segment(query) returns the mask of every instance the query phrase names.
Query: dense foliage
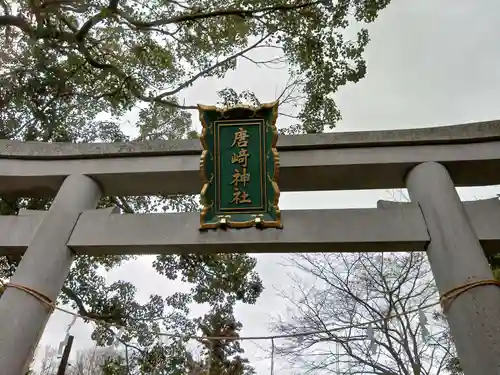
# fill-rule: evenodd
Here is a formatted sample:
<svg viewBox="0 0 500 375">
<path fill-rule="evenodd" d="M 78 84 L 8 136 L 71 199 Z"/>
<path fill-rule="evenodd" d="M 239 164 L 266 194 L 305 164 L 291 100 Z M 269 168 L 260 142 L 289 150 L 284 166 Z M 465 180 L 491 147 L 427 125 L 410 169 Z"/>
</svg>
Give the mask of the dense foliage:
<svg viewBox="0 0 500 375">
<path fill-rule="evenodd" d="M 264 66 L 271 62 L 257 61 L 249 54 L 258 49 L 266 49 L 273 59 L 286 61 L 290 76 L 290 90 L 296 92 L 297 124 L 293 131 L 320 132 L 326 125 L 333 126 L 341 116 L 332 96 L 340 86 L 357 81 L 366 75 L 366 65 L 362 55 L 369 39 L 367 29 L 359 29 L 352 41 L 344 33 L 352 24 L 371 23 L 390 0 L 340 0 L 336 1 L 280 0 L 109 0 L 38 0 L 18 1 L 0 0 L 0 138 L 52 142 L 131 141 L 122 129 L 123 118 L 133 109 L 138 110 L 137 140 L 174 139 L 195 136 L 191 115 L 194 103 L 182 103 L 182 92 L 198 80 L 208 77 L 223 78 L 227 72 L 236 69 L 238 59 L 247 59 Z M 146 304 L 137 303 L 135 286 L 123 281 L 107 285 L 99 271 L 119 267 L 129 256 L 77 257 L 58 302 L 70 305 L 84 316 L 127 326 L 122 341 L 129 346 L 131 359 L 143 374 L 184 374 L 187 368 L 203 365 L 211 357 L 213 374 L 249 374 L 253 370 L 238 356 L 242 352 L 237 342 L 226 339 L 206 347 L 204 359 L 194 360 L 185 345 L 160 341 L 153 334 L 159 330 L 187 334 L 202 333 L 206 335 L 236 334 L 241 327 L 232 314 L 235 302 L 254 303 L 264 288 L 254 269 L 256 260 L 245 254 L 220 255 L 158 255 L 151 267 L 170 280 L 181 280 L 192 285 L 191 293 L 175 293 L 166 298 L 154 294 Z M 109 197 L 101 201 L 102 206 L 118 205 L 125 212 L 164 210 L 198 210 L 198 205 L 194 197 Z M 48 207 L 50 200 L 13 197 L 1 197 L 0 209 L 1 214 L 16 214 L 20 208 L 42 209 Z M 219 93 L 223 103 L 228 104 L 243 100 L 258 101 L 252 92 L 237 93 L 228 87 Z M 9 279 L 21 259 L 0 257 L 0 278 Z M 110 329 L 102 327 L 94 331 L 92 337 L 100 346 L 113 342 Z M 209 313 L 195 319 L 186 317 L 192 303 L 209 305 Z"/>
</svg>

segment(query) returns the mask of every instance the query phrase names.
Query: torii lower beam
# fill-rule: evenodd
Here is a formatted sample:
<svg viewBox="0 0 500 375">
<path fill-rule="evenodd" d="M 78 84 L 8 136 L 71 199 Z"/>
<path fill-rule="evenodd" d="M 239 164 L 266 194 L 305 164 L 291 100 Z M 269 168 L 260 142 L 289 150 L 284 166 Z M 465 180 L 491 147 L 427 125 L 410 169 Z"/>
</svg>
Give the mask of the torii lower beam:
<svg viewBox="0 0 500 375">
<path fill-rule="evenodd" d="M 110 209 L 85 211 L 80 216 L 67 244 L 76 254 L 83 255 L 187 253 L 276 253 L 311 252 L 369 252 L 392 251 L 424 251 L 430 239 L 421 211 L 416 204 L 379 201 L 378 208 L 325 210 L 292 210 L 283 212 L 285 226 L 283 230 L 269 229 L 262 231 L 256 229 L 198 232 L 199 213 L 167 214 L 113 214 Z M 45 215 L 43 211 L 24 211 L 18 216 L 0 216 L 0 255 L 22 255 L 30 243 L 35 231 Z M 493 253 L 500 248 L 500 202 L 497 198 L 465 203 L 465 208 L 485 252 Z"/>
</svg>

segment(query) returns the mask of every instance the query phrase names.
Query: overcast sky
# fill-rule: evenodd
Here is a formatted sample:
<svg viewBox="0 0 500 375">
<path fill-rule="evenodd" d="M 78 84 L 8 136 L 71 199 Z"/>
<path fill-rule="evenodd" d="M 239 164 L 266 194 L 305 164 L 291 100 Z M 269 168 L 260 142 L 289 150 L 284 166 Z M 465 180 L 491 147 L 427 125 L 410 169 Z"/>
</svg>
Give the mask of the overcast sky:
<svg viewBox="0 0 500 375">
<path fill-rule="evenodd" d="M 383 129 L 412 128 L 457 124 L 476 121 L 500 119 L 500 109 L 498 91 L 500 84 L 500 25 L 498 18 L 500 3 L 494 0 L 393 0 L 375 23 L 369 27 L 371 39 L 366 55 L 368 70 L 367 77 L 359 83 L 342 88 L 335 97 L 344 118 L 334 131 L 362 131 Z M 186 103 L 215 104 L 217 90 L 230 85 L 238 91 L 249 89 L 255 91 L 262 102 L 274 100 L 287 81 L 286 70 L 278 71 L 255 67 L 245 60 L 240 60 L 238 70 L 221 82 L 210 80 L 198 84 L 186 92 Z M 285 305 L 276 295 L 275 288 L 284 289 L 289 281 L 279 263 L 283 256 L 276 255 L 259 255 L 257 267 L 266 289 L 256 306 L 237 306 L 237 316 L 244 324 L 242 335 L 270 334 L 269 325 L 273 316 L 284 312 Z M 388 191 L 283 193 L 280 205 L 282 209 L 301 209 L 375 207 L 377 199 L 391 199 Z M 166 295 L 186 286 L 169 282 L 151 268 L 152 257 L 143 257 L 109 273 L 109 283 L 120 279 L 132 282 L 139 288 L 139 296 L 145 300 L 151 294 L 158 293 Z M 72 317 L 56 312 L 50 320 L 40 346 L 50 345 L 58 346 Z M 78 321 L 71 331 L 75 338 L 74 351 L 91 346 L 90 334 L 91 328 Z M 498 186 L 460 190 L 463 200 L 491 197 L 500 192 Z M 269 359 L 255 362 L 259 375 L 269 374 Z M 251 358 L 263 357 L 267 354 L 249 345 L 247 355 Z M 283 117 L 278 123 L 285 124 Z"/>
</svg>

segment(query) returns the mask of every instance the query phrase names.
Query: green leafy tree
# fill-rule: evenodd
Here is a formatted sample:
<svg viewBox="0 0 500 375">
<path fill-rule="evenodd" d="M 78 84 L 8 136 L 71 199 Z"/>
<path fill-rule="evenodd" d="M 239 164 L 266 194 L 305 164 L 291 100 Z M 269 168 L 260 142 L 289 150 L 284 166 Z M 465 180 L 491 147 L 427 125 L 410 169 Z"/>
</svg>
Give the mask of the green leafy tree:
<svg viewBox="0 0 500 375">
<path fill-rule="evenodd" d="M 360 80 L 366 73 L 366 65 L 362 55 L 369 39 L 367 29 L 361 28 L 352 41 L 345 37 L 345 31 L 352 25 L 373 22 L 390 0 L 270 0 L 127 0 L 36 0 L 20 1 L 0 0 L 0 138 L 28 141 L 63 142 L 130 141 L 121 126 L 132 109 L 138 112 L 138 140 L 193 138 L 197 136 L 190 113 L 196 107 L 181 100 L 182 92 L 198 80 L 209 77 L 222 78 L 237 67 L 239 59 L 247 59 L 263 67 L 285 61 L 291 80 L 279 99 L 283 102 L 293 103 L 298 111 L 289 115 L 297 120 L 291 132 L 321 132 L 325 126 L 334 126 L 341 116 L 332 95 L 344 84 Z M 130 359 L 142 373 L 159 373 L 180 374 L 195 364 L 186 346 L 159 340 L 154 332 L 163 331 L 184 334 L 216 332 L 224 327 L 233 327 L 235 335 L 241 327 L 232 314 L 235 302 L 254 303 L 264 288 L 254 269 L 256 260 L 245 254 L 179 255 L 158 255 L 152 267 L 169 280 L 181 280 L 192 285 L 191 293 L 176 293 L 166 298 L 154 295 L 143 305 L 136 300 L 136 287 L 122 280 L 108 286 L 99 271 L 116 268 L 131 256 L 77 257 L 59 298 L 59 303 L 70 305 L 87 318 L 123 325 L 126 329 L 121 339 L 130 351 Z M 193 196 L 159 196 L 155 197 L 106 197 L 100 202 L 101 207 L 116 205 L 124 212 L 195 211 L 199 204 Z M 201 366 L 211 358 L 212 373 L 249 374 L 252 370 L 240 356 L 243 351 L 236 341 L 224 340 L 212 347 L 205 346 L 206 357 L 198 361 Z M 24 197 L 0 197 L 0 214 L 15 214 L 21 209 L 48 209 L 51 200 Z M 244 101 L 256 103 L 257 99 L 252 92 L 237 93 L 228 87 L 219 93 L 223 105 Z M 107 325 L 98 325 L 91 335 L 98 345 L 110 345 L 113 341 L 113 332 Z M 20 261 L 19 257 L 0 258 L 0 278 L 9 279 Z M 206 304 L 211 309 L 206 317 L 188 319 L 191 304 Z M 267 49 L 274 56 L 268 61 L 256 60 L 251 53 L 258 49 Z M 155 361 L 162 363 L 162 368 L 150 368 Z"/>
</svg>

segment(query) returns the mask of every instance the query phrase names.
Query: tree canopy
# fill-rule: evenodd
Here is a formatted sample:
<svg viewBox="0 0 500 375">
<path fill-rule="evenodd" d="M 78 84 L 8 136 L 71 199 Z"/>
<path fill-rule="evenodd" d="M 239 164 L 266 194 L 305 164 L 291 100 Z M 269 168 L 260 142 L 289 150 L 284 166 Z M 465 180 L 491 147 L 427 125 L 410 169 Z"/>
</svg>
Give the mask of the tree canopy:
<svg viewBox="0 0 500 375">
<path fill-rule="evenodd" d="M 285 61 L 291 81 L 288 90 L 297 93 L 294 98 L 297 107 L 295 131 L 320 132 L 327 126 L 334 126 L 341 116 L 333 95 L 342 85 L 360 80 L 367 73 L 363 53 L 369 40 L 367 29 L 357 27 L 373 21 L 390 0 L 267 0 L 127 0 L 36 0 L 20 1 L 0 0 L 0 138 L 52 142 L 78 142 L 174 139 L 196 136 L 191 116 L 195 103 L 183 103 L 182 92 L 199 80 L 209 77 L 222 78 L 237 67 L 237 62 L 246 59 L 264 67 L 276 61 Z M 143 374 L 182 374 L 194 363 L 186 346 L 175 342 L 160 342 L 154 332 L 162 331 L 183 334 L 201 333 L 205 335 L 237 334 L 242 325 L 234 318 L 233 309 L 236 302 L 254 304 L 264 288 L 255 270 L 256 260 L 246 254 L 200 255 L 158 255 L 152 265 L 153 269 L 170 280 L 181 280 L 192 285 L 190 293 L 174 293 L 167 297 L 152 295 L 147 303 L 138 303 L 134 285 L 124 281 L 107 284 L 100 271 L 113 269 L 132 257 L 125 256 L 77 257 L 58 301 L 70 305 L 82 316 L 127 327 L 120 341 L 131 348 L 131 357 Z M 159 196 L 155 197 L 105 197 L 99 206 L 117 205 L 125 212 L 144 212 L 168 210 L 187 211 L 198 210 L 198 203 L 194 197 Z M 252 371 L 239 356 L 243 352 L 237 341 L 221 340 L 213 346 L 205 347 L 205 357 L 197 362 L 201 365 L 211 357 L 213 373 L 223 374 L 237 367 L 237 375 Z M 1 196 L 0 209 L 1 214 L 16 214 L 20 208 L 47 209 L 51 200 Z M 238 93 L 229 87 L 219 93 L 223 105 L 247 100 L 258 103 L 258 98 L 250 91 Z M 132 139 L 121 127 L 124 116 L 138 107 L 139 115 L 136 125 L 138 136 Z M 0 279 L 10 279 L 20 258 L 0 258 Z M 113 340 L 112 331 L 99 324 L 91 336 L 100 345 L 109 345 Z M 187 315 L 193 303 L 209 305 L 207 315 L 191 318 Z M 264 61 L 254 60 L 249 53 L 258 49 L 268 49 L 272 59 Z M 349 30 L 355 30 L 354 38 L 346 37 Z M 280 101 L 286 101 L 290 95 L 285 91 Z"/>
<path fill-rule="evenodd" d="M 286 60 L 291 78 L 304 95 L 298 117 L 305 128 L 320 131 L 325 124 L 334 124 L 341 116 L 332 96 L 340 86 L 350 82 L 356 82 L 366 75 L 366 65 L 362 54 L 369 40 L 367 29 L 358 30 L 355 40 L 346 40 L 344 31 L 354 22 L 372 22 L 390 0 L 260 1 L 256 0 L 216 1 L 175 1 L 171 0 L 133 1 L 31 0 L 27 2 L 0 0 L 4 14 L 0 18 L 0 29 L 2 33 L 0 60 L 2 64 L 1 71 L 2 137 L 23 136 L 28 139 L 63 141 L 79 140 L 92 141 L 98 137 L 108 142 L 125 138 L 115 121 L 97 121 L 96 117 L 101 111 L 116 117 L 122 115 L 136 105 L 143 104 L 139 124 L 142 138 L 182 137 L 192 127 L 188 109 L 195 109 L 194 103 L 186 104 L 180 102 L 179 93 L 200 78 L 213 77 L 222 78 L 229 71 L 235 69 L 238 58 L 248 58 L 248 52 L 260 48 L 276 49 Z"/>
</svg>

